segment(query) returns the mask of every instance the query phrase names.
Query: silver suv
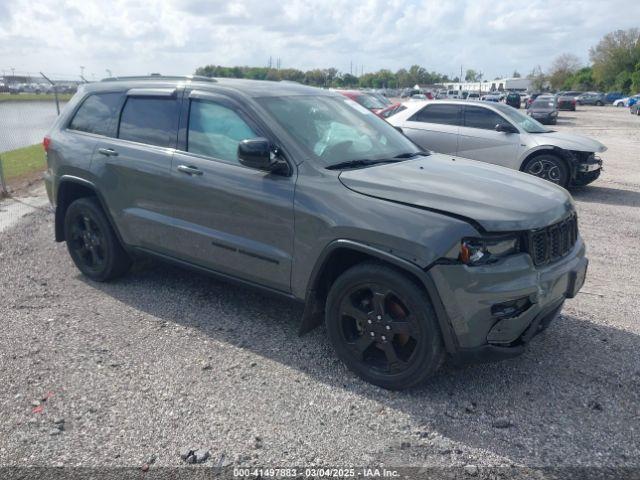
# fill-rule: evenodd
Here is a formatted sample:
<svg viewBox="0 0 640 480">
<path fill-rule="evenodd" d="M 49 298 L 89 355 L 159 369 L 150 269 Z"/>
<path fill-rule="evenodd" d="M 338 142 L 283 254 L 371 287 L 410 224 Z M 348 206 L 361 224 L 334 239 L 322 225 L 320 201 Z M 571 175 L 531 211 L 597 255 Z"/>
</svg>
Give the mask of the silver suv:
<svg viewBox="0 0 640 480">
<path fill-rule="evenodd" d="M 69 254 L 81 272 L 95 281 L 107 281 L 125 274 L 135 257 L 148 255 L 305 303 L 300 332 L 306 332 L 322 322 L 339 358 L 362 378 L 386 388 L 405 388 L 426 379 L 448 358 L 458 361 L 508 357 L 522 353 L 524 345 L 557 315 L 566 299 L 575 296 L 585 280 L 587 262 L 572 199 L 564 189 L 534 177 L 481 163 L 425 152 L 376 115 L 340 94 L 286 82 L 263 82 L 246 80 L 155 77 L 100 82 L 86 86 L 69 103 L 45 139 L 48 167 L 45 179 L 48 193 L 55 208 L 55 239 L 66 242 Z"/>
<path fill-rule="evenodd" d="M 603 163 L 597 154 L 605 151 L 606 147 L 599 142 L 583 136 L 554 131 L 530 117 L 507 105 L 489 102 L 436 101 L 405 103 L 407 108 L 386 119 L 393 125 L 401 128 L 406 135 L 423 148 L 441 153 L 463 157 L 503 166 L 535 175 L 564 187 L 586 185 L 597 179 Z"/>
</svg>

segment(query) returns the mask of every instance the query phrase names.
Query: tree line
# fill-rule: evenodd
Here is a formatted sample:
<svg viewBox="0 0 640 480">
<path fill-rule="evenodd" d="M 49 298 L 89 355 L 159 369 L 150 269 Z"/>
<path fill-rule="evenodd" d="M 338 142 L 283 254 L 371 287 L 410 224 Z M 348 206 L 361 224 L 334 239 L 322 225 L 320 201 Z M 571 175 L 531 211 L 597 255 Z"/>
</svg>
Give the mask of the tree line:
<svg viewBox="0 0 640 480">
<path fill-rule="evenodd" d="M 387 69 L 382 69 L 378 71 L 357 76 L 347 72 L 341 72 L 335 68 L 315 69 L 306 71 L 290 68 L 249 67 L 245 66 L 228 67 L 216 65 L 206 65 L 197 69 L 195 74 L 210 77 L 242 78 L 249 79 L 278 81 L 283 80 L 299 82 L 310 86 L 341 88 L 404 88 L 416 85 L 427 85 L 451 81 L 447 75 L 428 70 L 418 65 L 413 65 L 407 69 L 403 68 L 393 72 Z"/>
<path fill-rule="evenodd" d="M 628 30 L 617 30 L 606 35 L 594 46 L 589 51 L 590 65 L 583 65 L 578 57 L 569 53 L 560 54 L 552 63 L 547 72 L 543 71 L 540 66 L 534 68 L 528 77 L 532 80 L 533 88 L 537 90 L 542 90 L 548 87 L 554 90 L 581 90 L 619 91 L 623 93 L 640 93 L 640 29 L 633 28 Z"/>
<path fill-rule="evenodd" d="M 624 93 L 640 93 L 640 29 L 633 28 L 628 30 L 617 30 L 606 35 L 589 51 L 590 65 L 583 65 L 578 57 L 573 54 L 565 53 L 558 56 L 545 72 L 540 66 L 535 67 L 527 77 L 532 80 L 532 89 L 539 90 L 550 88 L 554 90 L 587 90 L 620 91 Z M 213 77 L 241 78 L 278 81 L 287 80 L 320 87 L 347 88 L 404 88 L 416 85 L 429 85 L 461 81 L 458 77 L 450 78 L 446 75 L 415 65 L 395 71 L 384 69 L 358 76 L 334 68 L 316 69 L 305 71 L 292 68 L 279 69 L 267 67 L 251 67 L 245 66 L 227 67 L 213 64 L 198 68 L 194 74 Z M 478 82 L 484 79 L 483 73 L 469 68 L 463 78 L 467 81 Z M 519 73 L 514 71 L 512 77 L 520 77 Z"/>
</svg>

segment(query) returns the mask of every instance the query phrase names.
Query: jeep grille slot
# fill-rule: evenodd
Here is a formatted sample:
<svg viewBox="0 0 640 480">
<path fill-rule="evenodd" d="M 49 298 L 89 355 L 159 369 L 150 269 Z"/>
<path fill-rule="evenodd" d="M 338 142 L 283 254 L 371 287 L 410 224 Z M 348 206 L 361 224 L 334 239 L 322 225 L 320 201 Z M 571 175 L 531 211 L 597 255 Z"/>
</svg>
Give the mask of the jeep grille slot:
<svg viewBox="0 0 640 480">
<path fill-rule="evenodd" d="M 570 216 L 560 222 L 544 228 L 528 232 L 527 246 L 529 255 L 530 254 L 535 265 L 541 265 L 557 261 L 571 251 L 577 241 L 578 233 L 577 215 L 574 213 Z"/>
</svg>

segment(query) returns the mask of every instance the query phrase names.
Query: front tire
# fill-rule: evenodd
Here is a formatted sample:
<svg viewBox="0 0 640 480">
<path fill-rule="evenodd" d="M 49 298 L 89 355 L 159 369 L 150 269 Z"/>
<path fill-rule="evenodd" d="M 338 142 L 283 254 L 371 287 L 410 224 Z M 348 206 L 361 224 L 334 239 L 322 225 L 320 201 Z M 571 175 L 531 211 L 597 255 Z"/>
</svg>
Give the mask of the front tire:
<svg viewBox="0 0 640 480">
<path fill-rule="evenodd" d="M 566 163 L 560 158 L 554 155 L 546 154 L 542 154 L 529 159 L 522 168 L 522 171 L 564 187 L 568 186 L 569 176 L 569 172 Z"/>
<path fill-rule="evenodd" d="M 441 365 L 444 359 L 444 349 L 440 331 L 434 311 L 426 292 L 403 273 L 393 268 L 378 263 L 363 263 L 350 268 L 337 279 L 332 286 L 327 299 L 325 319 L 329 338 L 337 355 L 348 368 L 365 380 L 381 387 L 395 390 L 407 388 L 421 383 L 435 372 Z"/>
<path fill-rule="evenodd" d="M 76 266 L 83 274 L 96 281 L 103 282 L 117 278 L 127 272 L 131 264 L 131 259 L 122 247 L 111 225 L 103 211 L 101 206 L 95 197 L 84 197 L 76 200 L 69 205 L 65 214 L 64 229 L 65 237 L 69 253 Z"/>
</svg>

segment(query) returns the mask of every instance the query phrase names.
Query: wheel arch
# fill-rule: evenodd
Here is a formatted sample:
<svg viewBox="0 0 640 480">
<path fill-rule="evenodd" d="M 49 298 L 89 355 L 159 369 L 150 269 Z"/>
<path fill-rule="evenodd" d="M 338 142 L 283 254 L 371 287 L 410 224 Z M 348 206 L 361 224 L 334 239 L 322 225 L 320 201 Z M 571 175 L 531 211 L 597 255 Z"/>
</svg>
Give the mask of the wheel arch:
<svg viewBox="0 0 640 480">
<path fill-rule="evenodd" d="M 533 150 L 528 151 L 520 162 L 519 170 L 524 172 L 524 168 L 528 161 L 536 157 L 543 155 L 552 155 L 563 161 L 569 174 L 569 181 L 573 180 L 574 172 L 574 168 L 572 162 L 572 154 L 568 151 L 559 147 L 551 145 L 542 145 Z"/>
<path fill-rule="evenodd" d="M 64 226 L 64 221 L 67 209 L 72 202 L 80 198 L 92 197 L 97 199 L 119 241 L 123 245 L 122 239 L 116 226 L 97 187 L 90 181 L 79 177 L 69 176 L 62 176 L 59 182 L 56 194 L 55 225 L 55 241 L 60 242 L 65 241 Z"/>
<path fill-rule="evenodd" d="M 430 276 L 428 271 L 411 262 L 379 248 L 350 240 L 335 240 L 324 249 L 316 262 L 309 281 L 305 301 L 305 309 L 299 329 L 299 336 L 312 330 L 323 322 L 326 299 L 333 281 L 346 270 L 360 263 L 367 261 L 372 261 L 384 264 L 392 267 L 406 275 L 425 291 L 435 310 L 439 327 L 444 341 L 446 350 L 450 353 L 456 352 L 457 345 L 445 310 L 433 281 Z"/>
</svg>

